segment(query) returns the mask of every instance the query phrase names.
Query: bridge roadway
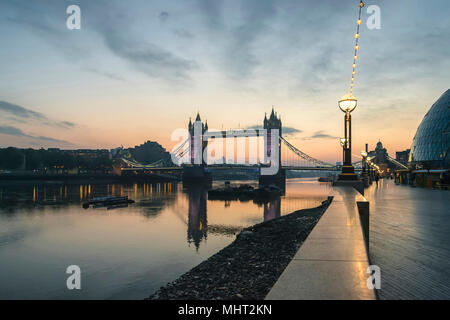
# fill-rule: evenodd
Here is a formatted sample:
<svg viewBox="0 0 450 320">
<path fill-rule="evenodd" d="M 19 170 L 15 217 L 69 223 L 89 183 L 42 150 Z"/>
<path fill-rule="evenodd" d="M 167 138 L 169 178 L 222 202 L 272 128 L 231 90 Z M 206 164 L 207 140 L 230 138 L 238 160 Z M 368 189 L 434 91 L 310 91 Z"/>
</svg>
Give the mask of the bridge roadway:
<svg viewBox="0 0 450 320">
<path fill-rule="evenodd" d="M 123 171 L 158 171 L 162 172 L 173 171 L 182 171 L 183 167 L 176 166 L 178 167 L 146 167 L 124 168 L 120 169 Z M 340 171 L 342 168 L 332 167 L 312 167 L 290 166 L 282 166 L 282 169 L 288 170 L 307 171 Z M 230 170 L 234 169 L 245 170 L 251 170 L 258 169 L 261 167 L 251 166 L 245 166 L 223 165 L 217 165 L 219 166 L 213 165 L 205 167 L 209 169 L 220 170 Z M 357 171 L 362 169 L 355 168 L 356 172 Z"/>
</svg>

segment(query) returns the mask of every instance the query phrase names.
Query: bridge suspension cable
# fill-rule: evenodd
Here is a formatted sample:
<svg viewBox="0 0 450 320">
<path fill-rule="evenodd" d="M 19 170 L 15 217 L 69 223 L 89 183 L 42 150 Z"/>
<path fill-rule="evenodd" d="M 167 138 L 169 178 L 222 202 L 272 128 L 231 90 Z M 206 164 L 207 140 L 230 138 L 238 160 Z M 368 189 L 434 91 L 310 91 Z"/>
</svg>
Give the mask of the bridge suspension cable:
<svg viewBox="0 0 450 320">
<path fill-rule="evenodd" d="M 190 139 L 186 139 L 185 141 L 172 152 L 172 154 L 176 154 L 175 155 L 179 153 L 184 147 L 189 140 Z"/>
<path fill-rule="evenodd" d="M 150 164 L 145 165 L 134 161 L 122 158 L 122 161 L 131 167 L 136 168 L 156 168 L 160 166 L 160 165 L 164 163 L 165 159 L 160 159 Z"/>
<path fill-rule="evenodd" d="M 190 153 L 190 147 L 188 144 L 187 148 L 185 147 L 187 142 L 189 141 L 189 138 L 188 138 L 173 151 L 171 153 L 172 159 L 176 159 L 178 160 L 177 163 L 173 163 L 176 165 L 177 165 L 181 164 L 179 163 L 184 156 Z"/>
<path fill-rule="evenodd" d="M 290 143 L 285 139 L 282 137 L 280 137 L 280 140 L 292 151 L 298 156 L 307 161 L 315 164 L 315 165 L 333 168 L 336 167 L 334 164 L 329 163 L 319 160 L 308 155 L 297 148 Z"/>
</svg>

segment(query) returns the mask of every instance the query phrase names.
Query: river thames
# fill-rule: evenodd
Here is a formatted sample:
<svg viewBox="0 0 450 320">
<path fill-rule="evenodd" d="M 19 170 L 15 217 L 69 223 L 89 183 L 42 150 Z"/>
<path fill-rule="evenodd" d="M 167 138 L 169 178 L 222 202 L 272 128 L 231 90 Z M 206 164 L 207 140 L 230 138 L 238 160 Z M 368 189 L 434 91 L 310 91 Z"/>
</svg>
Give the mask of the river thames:
<svg viewBox="0 0 450 320">
<path fill-rule="evenodd" d="M 319 206 L 332 190 L 330 184 L 317 182 L 317 178 L 301 178 L 287 180 L 285 196 L 267 203 L 211 201 L 207 199 L 207 187 L 183 188 L 182 183 L 91 185 L 76 185 L 4 186 L 0 188 L 0 299 L 143 299 L 162 286 L 176 278 L 231 243 L 242 228 L 301 209 Z M 112 209 L 96 208 L 82 209 L 82 203 L 87 199 L 107 195 L 126 195 L 137 201 L 128 207 Z M 66 268 L 70 265 L 78 265 L 81 269 L 81 290 L 68 290 L 66 286 Z M 235 181 L 234 184 L 245 183 L 256 185 L 256 181 Z M 214 186 L 221 186 L 224 182 L 215 182 Z"/>
</svg>

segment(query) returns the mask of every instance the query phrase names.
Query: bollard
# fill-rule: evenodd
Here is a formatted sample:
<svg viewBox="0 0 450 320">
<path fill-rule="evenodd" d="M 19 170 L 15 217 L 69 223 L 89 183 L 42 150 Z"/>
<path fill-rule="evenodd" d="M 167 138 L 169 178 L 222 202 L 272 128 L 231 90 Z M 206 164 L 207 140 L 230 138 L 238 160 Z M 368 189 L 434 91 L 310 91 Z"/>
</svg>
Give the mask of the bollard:
<svg viewBox="0 0 450 320">
<path fill-rule="evenodd" d="M 366 245 L 367 253 L 369 253 L 369 234 L 370 230 L 369 226 L 370 224 L 369 205 L 369 201 L 357 201 L 357 205 L 359 213 L 361 225 L 363 230 L 363 234 Z"/>
</svg>

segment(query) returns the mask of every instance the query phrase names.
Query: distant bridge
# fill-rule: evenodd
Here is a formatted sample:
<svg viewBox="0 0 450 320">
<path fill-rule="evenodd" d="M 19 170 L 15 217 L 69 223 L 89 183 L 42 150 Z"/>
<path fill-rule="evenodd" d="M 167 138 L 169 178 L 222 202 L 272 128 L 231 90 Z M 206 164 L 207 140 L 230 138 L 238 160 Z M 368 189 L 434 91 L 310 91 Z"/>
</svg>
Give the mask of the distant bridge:
<svg viewBox="0 0 450 320">
<path fill-rule="evenodd" d="M 195 152 L 201 153 L 201 164 L 197 165 L 206 169 L 219 170 L 231 170 L 235 169 L 244 170 L 259 170 L 270 165 L 270 157 L 273 149 L 278 148 L 278 163 L 281 164 L 280 170 L 321 171 L 341 171 L 341 166 L 318 159 L 302 151 L 284 138 L 282 134 L 282 125 L 281 118 L 277 116 L 273 109 L 269 117 L 265 116 L 262 129 L 232 129 L 217 131 L 209 131 L 207 122 L 202 123 L 199 113 L 193 123 L 190 119 L 188 125 L 189 137 L 182 142 L 176 149 L 172 151 L 172 157 L 179 160 L 178 164 L 168 163 L 168 159 L 161 159 L 150 164 L 144 165 L 129 159 L 123 159 L 124 167 L 120 170 L 125 171 L 146 172 L 156 174 L 169 174 L 182 171 L 190 167 L 194 167 L 196 156 Z M 217 139 L 260 138 L 261 136 L 264 140 L 262 156 L 263 159 L 259 159 L 261 154 L 259 141 L 256 141 L 257 155 L 258 153 L 258 163 L 252 164 L 249 160 L 242 163 L 235 161 L 226 161 L 224 156 L 222 163 L 212 163 L 203 158 L 204 151 L 210 140 Z M 361 170 L 362 166 L 362 159 L 353 163 L 356 170 Z M 389 161 L 402 168 L 407 168 L 404 165 L 389 157 Z M 274 141 L 271 134 L 274 129 L 278 130 L 278 140 Z M 368 157 L 368 164 L 376 170 L 377 166 L 371 162 L 372 158 Z M 200 132 L 201 139 L 197 140 L 193 137 Z M 233 155 L 237 160 L 237 155 L 233 151 Z M 182 162 L 187 159 L 187 164 Z"/>
</svg>

